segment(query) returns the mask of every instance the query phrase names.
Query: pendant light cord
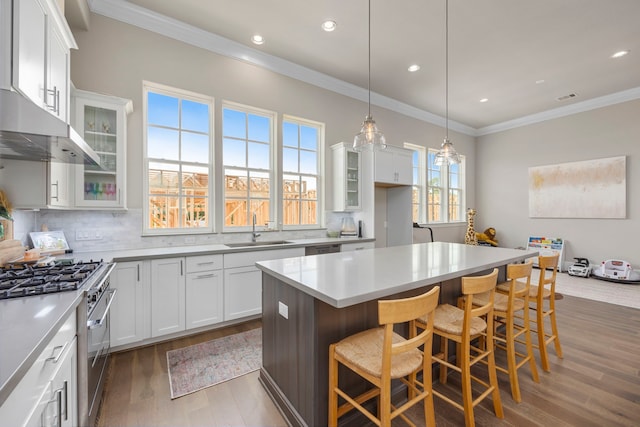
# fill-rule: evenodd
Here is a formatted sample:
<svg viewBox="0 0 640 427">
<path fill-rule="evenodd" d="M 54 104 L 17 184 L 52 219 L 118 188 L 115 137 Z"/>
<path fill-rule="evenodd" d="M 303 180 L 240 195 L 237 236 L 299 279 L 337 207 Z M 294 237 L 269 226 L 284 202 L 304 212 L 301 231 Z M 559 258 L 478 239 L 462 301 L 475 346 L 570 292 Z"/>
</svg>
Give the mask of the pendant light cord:
<svg viewBox="0 0 640 427">
<path fill-rule="evenodd" d="M 448 96 L 448 89 L 449 57 L 449 53 L 448 51 L 449 47 L 448 34 L 449 36 L 448 4 L 448 0 L 445 0 L 445 95 L 446 101 L 445 99 L 446 131 L 446 138 L 448 141 L 448 123 L 449 119 L 448 108 L 449 103 Z"/>
<path fill-rule="evenodd" d="M 371 0 L 369 0 L 368 3 L 368 116 L 371 117 L 371 91 L 370 87 L 371 75 Z"/>
</svg>

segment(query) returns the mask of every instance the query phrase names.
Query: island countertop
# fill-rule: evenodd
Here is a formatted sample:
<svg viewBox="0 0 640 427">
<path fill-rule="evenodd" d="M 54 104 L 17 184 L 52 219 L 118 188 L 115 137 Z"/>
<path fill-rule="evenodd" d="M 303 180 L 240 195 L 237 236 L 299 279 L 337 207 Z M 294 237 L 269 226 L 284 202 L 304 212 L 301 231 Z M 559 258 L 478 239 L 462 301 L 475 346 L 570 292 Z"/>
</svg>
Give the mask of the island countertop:
<svg viewBox="0 0 640 427">
<path fill-rule="evenodd" d="M 473 246 L 463 244 L 443 242 L 426 243 L 320 255 L 258 262 L 256 267 L 291 286 L 312 296 L 336 308 L 342 308 L 455 278 L 476 273 L 535 256 L 537 252 L 497 247 Z"/>
</svg>

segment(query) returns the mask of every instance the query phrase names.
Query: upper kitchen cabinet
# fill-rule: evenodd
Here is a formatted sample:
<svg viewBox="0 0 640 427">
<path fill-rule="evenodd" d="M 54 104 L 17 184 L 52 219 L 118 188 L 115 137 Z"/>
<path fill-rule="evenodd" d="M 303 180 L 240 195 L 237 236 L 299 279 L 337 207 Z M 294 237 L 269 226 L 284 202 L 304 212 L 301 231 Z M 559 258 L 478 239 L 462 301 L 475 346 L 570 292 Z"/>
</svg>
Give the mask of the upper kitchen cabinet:
<svg viewBox="0 0 640 427">
<path fill-rule="evenodd" d="M 393 186 L 400 185 L 413 185 L 412 173 L 413 169 L 412 162 L 412 150 L 388 145 L 385 149 L 374 151 L 374 183 Z"/>
<path fill-rule="evenodd" d="M 350 144 L 342 142 L 331 146 L 333 163 L 334 177 L 334 190 L 333 194 L 334 198 L 333 211 L 348 211 L 361 209 L 361 194 L 362 190 L 361 175 L 361 165 L 362 163 L 360 154 L 352 149 Z"/>
<path fill-rule="evenodd" d="M 0 186 L 6 193 L 9 200 L 16 209 L 38 209 L 42 208 L 61 209 L 68 209 L 73 207 L 73 173 L 75 169 L 75 165 L 52 162 L 41 162 L 33 161 L 14 160 L 4 162 L 0 172 Z"/>
<path fill-rule="evenodd" d="M 75 184 L 75 206 L 83 208 L 108 209 L 126 209 L 126 151 L 127 115 L 132 112 L 132 104 L 130 100 L 88 92 L 76 89 L 74 96 L 76 116 L 74 125 L 87 143 L 100 157 L 100 166 L 82 165 L 77 168 Z"/>
<path fill-rule="evenodd" d="M 70 68 L 70 49 L 78 48 L 66 21 L 56 1 L 52 0 L 15 0 L 3 2 L 0 18 L 3 24 L 1 45 L 3 58 L 9 59 L 6 63 L 13 64 L 10 71 L 4 67 L 0 74 L 3 89 L 10 89 L 9 85 L 29 98 L 36 104 L 69 124 Z M 5 26 L 12 5 L 12 25 Z"/>
</svg>

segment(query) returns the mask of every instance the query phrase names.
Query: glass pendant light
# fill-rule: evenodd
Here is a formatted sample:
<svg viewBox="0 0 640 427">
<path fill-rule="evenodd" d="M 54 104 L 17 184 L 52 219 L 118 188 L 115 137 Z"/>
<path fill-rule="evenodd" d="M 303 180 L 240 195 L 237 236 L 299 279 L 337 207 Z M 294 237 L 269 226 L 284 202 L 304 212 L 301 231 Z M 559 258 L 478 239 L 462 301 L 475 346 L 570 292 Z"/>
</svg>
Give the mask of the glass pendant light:
<svg viewBox="0 0 640 427">
<path fill-rule="evenodd" d="M 354 150 L 360 151 L 366 147 L 372 147 L 375 149 L 382 149 L 386 148 L 386 140 L 382 132 L 378 129 L 374 120 L 371 114 L 371 91 L 370 87 L 371 73 L 371 0 L 369 0 L 368 21 L 368 73 L 368 113 L 363 123 L 360 132 L 355 136 L 353 146 Z"/>
<path fill-rule="evenodd" d="M 442 166 L 446 164 L 458 164 L 462 161 L 449 139 L 448 134 L 449 129 L 448 124 L 449 119 L 448 114 L 448 64 L 449 60 L 448 45 L 448 0 L 445 0 L 446 3 L 445 18 L 446 16 L 445 33 L 445 85 L 446 101 L 445 111 L 446 119 L 445 117 L 446 131 L 445 138 L 440 149 L 436 155 L 433 163 L 438 166 Z"/>
</svg>

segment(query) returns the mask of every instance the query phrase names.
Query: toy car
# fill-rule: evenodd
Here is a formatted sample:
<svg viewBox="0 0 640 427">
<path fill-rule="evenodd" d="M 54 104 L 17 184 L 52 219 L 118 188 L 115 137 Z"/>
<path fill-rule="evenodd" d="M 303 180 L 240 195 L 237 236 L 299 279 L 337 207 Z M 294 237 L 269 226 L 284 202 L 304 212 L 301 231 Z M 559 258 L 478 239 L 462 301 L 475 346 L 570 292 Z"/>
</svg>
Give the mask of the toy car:
<svg viewBox="0 0 640 427">
<path fill-rule="evenodd" d="M 612 260 L 603 261 L 600 267 L 594 270 L 593 273 L 594 277 L 604 280 L 619 283 L 640 284 L 640 271 L 633 270 L 629 262 L 623 260 L 611 259 Z"/>
<path fill-rule="evenodd" d="M 575 257 L 576 262 L 569 267 L 567 273 L 572 276 L 584 277 L 588 277 L 591 273 L 591 269 L 590 264 L 588 259 Z"/>
</svg>

